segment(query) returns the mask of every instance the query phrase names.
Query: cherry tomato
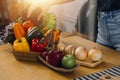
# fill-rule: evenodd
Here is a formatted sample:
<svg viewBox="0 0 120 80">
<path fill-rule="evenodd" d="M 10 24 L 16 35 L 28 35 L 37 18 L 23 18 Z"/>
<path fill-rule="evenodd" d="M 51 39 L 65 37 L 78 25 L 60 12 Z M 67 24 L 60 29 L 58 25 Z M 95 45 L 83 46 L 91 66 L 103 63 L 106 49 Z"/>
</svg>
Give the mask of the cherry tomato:
<svg viewBox="0 0 120 80">
<path fill-rule="evenodd" d="M 34 27 L 34 24 L 32 20 L 25 20 L 27 21 L 23 22 L 23 27 L 25 31 L 26 32 L 27 32 L 29 27 Z"/>
</svg>

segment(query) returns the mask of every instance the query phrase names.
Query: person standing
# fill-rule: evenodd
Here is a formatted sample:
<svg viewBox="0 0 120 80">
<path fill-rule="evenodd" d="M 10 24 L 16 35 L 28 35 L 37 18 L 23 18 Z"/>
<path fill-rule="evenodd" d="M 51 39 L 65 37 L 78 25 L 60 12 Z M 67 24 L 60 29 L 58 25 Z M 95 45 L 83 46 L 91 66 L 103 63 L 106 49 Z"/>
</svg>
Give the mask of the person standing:
<svg viewBox="0 0 120 80">
<path fill-rule="evenodd" d="M 95 10 L 97 15 L 98 25 L 98 32 L 96 42 L 100 44 L 104 45 L 113 49 L 115 49 L 119 51 L 120 51 L 120 0 L 97 0 L 97 9 Z M 38 17 L 37 21 L 38 19 L 38 21 L 41 20 L 41 19 L 43 15 L 50 7 L 51 6 L 56 4 L 60 4 L 72 1 L 75 1 L 73 0 L 53 0 L 48 4 L 50 5 L 45 5 L 45 8 L 41 9 L 43 10 Z M 28 17 L 32 15 L 30 14 L 35 10 L 32 8 L 33 7 L 29 8 L 28 13 Z M 78 24 L 77 28 L 79 29 L 80 26 Z M 77 23 L 79 23 L 79 19 L 78 18 Z M 87 0 L 89 1 L 91 0 Z"/>
<path fill-rule="evenodd" d="M 115 49 L 119 51 L 120 51 L 120 0 L 98 0 L 98 34 L 96 42 L 100 43 L 101 44 L 109 47 L 113 49 Z"/>
</svg>

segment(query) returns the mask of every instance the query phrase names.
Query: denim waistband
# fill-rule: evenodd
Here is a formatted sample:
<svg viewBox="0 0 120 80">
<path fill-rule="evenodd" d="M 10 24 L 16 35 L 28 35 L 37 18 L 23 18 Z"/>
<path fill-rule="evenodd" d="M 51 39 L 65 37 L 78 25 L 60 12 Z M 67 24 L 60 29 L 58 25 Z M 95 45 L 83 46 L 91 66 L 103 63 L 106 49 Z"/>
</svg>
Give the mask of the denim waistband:
<svg viewBox="0 0 120 80">
<path fill-rule="evenodd" d="M 106 14 L 109 15 L 107 14 L 112 14 L 120 12 L 120 8 L 119 10 L 109 11 L 101 11 L 97 12 L 100 13 L 104 15 Z"/>
<path fill-rule="evenodd" d="M 120 13 L 120 8 L 119 10 L 111 11 L 106 11 L 102 12 L 104 11 L 100 11 L 97 13 L 101 16 L 111 16 L 117 13 Z"/>
</svg>

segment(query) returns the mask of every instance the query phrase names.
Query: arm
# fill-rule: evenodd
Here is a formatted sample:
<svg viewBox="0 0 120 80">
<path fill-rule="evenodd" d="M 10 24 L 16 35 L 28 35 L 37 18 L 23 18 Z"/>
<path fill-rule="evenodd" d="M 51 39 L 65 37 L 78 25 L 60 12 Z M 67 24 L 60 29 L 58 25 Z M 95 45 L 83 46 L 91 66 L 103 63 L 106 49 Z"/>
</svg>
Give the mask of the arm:
<svg viewBox="0 0 120 80">
<path fill-rule="evenodd" d="M 53 5 L 67 3 L 68 2 L 75 1 L 73 0 L 50 0 L 49 2 L 41 3 L 42 4 L 38 3 L 39 4 L 42 11 L 41 12 L 38 17 L 37 21 L 40 21 L 45 12 Z M 28 8 L 28 12 L 27 17 L 30 17 L 33 12 L 38 6 L 34 5 L 31 5 L 29 9 Z"/>
<path fill-rule="evenodd" d="M 70 2 L 75 0 L 53 0 L 53 4 L 60 4 Z"/>
</svg>

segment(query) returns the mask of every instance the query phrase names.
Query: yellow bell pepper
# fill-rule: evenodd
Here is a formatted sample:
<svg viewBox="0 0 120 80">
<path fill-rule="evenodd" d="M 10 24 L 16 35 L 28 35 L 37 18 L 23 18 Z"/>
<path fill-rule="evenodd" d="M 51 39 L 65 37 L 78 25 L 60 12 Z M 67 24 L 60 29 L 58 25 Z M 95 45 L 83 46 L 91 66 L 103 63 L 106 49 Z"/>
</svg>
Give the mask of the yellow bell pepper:
<svg viewBox="0 0 120 80">
<path fill-rule="evenodd" d="M 25 37 L 21 37 L 21 38 L 15 40 L 13 44 L 13 49 L 16 51 L 26 52 L 30 52 L 30 47 Z"/>
</svg>

